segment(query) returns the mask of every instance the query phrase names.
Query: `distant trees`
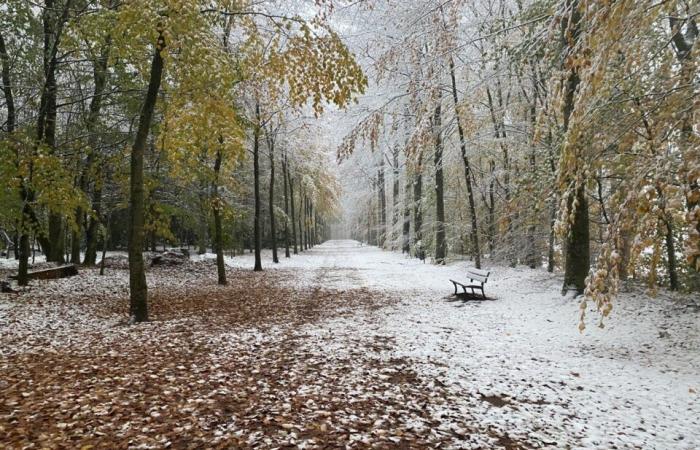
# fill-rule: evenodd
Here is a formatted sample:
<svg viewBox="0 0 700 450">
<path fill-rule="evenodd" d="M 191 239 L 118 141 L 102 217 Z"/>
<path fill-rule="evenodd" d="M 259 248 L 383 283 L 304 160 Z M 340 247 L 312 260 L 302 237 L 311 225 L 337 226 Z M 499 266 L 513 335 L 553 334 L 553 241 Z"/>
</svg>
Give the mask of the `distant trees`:
<svg viewBox="0 0 700 450">
<path fill-rule="evenodd" d="M 325 217 L 337 210 L 337 188 L 324 166 L 308 160 L 309 136 L 286 127 L 285 122 L 310 122 L 302 117 L 307 107 L 319 115 L 328 102 L 342 107 L 365 88 L 366 80 L 352 54 L 328 24 L 326 6 L 318 4 L 314 18 L 277 10 L 273 2 L 250 4 L 227 1 L 170 0 L 81 2 L 69 0 L 53 0 L 35 4 L 11 0 L 0 10 L 0 21 L 11 26 L 0 30 L 1 97 L 0 106 L 0 175 L 8 182 L 0 194 L 0 231 L 16 238 L 20 262 L 20 283 L 24 284 L 34 240 L 52 261 L 61 262 L 68 256 L 72 262 L 95 265 L 98 248 L 129 246 L 131 317 L 135 323 L 149 319 L 143 251 L 161 245 L 189 245 L 195 241 L 204 252 L 209 246 L 216 252 L 218 283 L 227 283 L 223 253 L 263 246 L 263 242 L 276 248 L 278 218 L 284 222 L 285 244 L 299 244 L 296 224 L 305 224 L 305 242 L 318 242 Z M 257 142 L 270 157 L 257 162 L 255 169 L 244 164 L 245 152 Z M 265 204 L 251 192 L 268 179 L 269 197 Z M 273 129 L 262 122 L 273 118 L 279 126 Z M 283 160 L 283 177 L 274 176 Z"/>
<path fill-rule="evenodd" d="M 407 221 L 385 225 L 371 219 L 379 214 L 376 203 L 360 202 L 354 213 L 355 237 L 368 241 L 374 229 L 402 242 L 389 243 L 417 256 L 425 249 L 438 263 L 446 253 L 469 255 L 478 266 L 482 259 L 565 271 L 563 289 L 594 299 L 604 316 L 608 314 L 620 279 L 635 278 L 674 289 L 699 290 L 699 222 L 697 97 L 699 93 L 696 54 L 698 4 L 681 0 L 666 2 L 595 2 L 582 0 L 443 2 L 426 0 L 395 8 L 387 2 L 377 2 L 366 18 L 398 24 L 390 40 L 377 34 L 370 45 L 376 84 L 373 95 L 386 101 L 371 107 L 339 147 L 340 160 L 372 173 L 368 152 L 387 152 L 399 146 L 399 175 L 407 189 L 392 190 L 392 214 L 402 215 Z M 434 155 L 432 168 L 424 163 L 428 154 Z"/>
</svg>

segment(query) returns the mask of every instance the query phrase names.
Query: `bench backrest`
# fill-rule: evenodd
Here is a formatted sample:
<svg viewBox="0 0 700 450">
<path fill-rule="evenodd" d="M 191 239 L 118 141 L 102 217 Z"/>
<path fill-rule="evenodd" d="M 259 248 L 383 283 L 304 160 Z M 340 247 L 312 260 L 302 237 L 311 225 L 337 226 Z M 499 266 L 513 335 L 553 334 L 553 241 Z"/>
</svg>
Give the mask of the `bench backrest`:
<svg viewBox="0 0 700 450">
<path fill-rule="evenodd" d="M 491 272 L 473 268 L 469 268 L 468 270 L 467 268 L 467 275 L 470 279 L 481 282 L 482 283 L 486 283 Z"/>
</svg>

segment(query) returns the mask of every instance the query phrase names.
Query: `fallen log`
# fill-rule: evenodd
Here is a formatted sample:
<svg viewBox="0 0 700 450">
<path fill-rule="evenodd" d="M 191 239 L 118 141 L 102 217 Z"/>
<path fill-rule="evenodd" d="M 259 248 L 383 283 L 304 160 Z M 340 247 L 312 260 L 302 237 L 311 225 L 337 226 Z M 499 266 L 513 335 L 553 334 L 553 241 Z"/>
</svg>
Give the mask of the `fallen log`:
<svg viewBox="0 0 700 450">
<path fill-rule="evenodd" d="M 63 278 L 78 275 L 78 270 L 76 264 L 70 264 L 62 266 L 28 272 L 28 280 L 43 280 Z M 9 278 L 17 279 L 17 275 L 14 275 Z"/>
<path fill-rule="evenodd" d="M 154 256 L 151 261 L 151 266 L 168 266 L 179 265 L 185 263 L 189 259 L 188 256 L 181 253 L 177 253 L 168 251 L 158 255 Z"/>
</svg>

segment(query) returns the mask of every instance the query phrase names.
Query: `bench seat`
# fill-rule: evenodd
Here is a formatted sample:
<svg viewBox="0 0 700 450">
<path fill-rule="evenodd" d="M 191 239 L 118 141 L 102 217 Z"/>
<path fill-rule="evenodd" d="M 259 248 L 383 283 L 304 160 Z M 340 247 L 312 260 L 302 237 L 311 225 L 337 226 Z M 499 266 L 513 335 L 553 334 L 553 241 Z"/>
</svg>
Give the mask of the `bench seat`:
<svg viewBox="0 0 700 450">
<path fill-rule="evenodd" d="M 466 271 L 466 276 L 469 280 L 469 282 L 462 282 L 450 279 L 454 286 L 455 290 L 454 294 L 458 295 L 458 287 L 461 287 L 464 293 L 467 294 L 467 289 L 471 289 L 471 295 L 475 295 L 475 290 L 480 290 L 483 298 L 486 299 L 484 290 L 484 286 L 488 280 L 490 273 L 491 272 L 473 268 L 471 268 Z"/>
</svg>

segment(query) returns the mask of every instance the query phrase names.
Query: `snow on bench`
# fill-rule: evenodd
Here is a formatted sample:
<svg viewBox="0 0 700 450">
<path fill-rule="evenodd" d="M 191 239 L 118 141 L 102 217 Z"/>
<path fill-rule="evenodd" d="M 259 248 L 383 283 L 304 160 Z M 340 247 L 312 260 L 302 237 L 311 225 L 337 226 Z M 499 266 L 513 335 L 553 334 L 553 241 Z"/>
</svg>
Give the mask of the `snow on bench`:
<svg viewBox="0 0 700 450">
<path fill-rule="evenodd" d="M 475 295 L 475 289 L 480 290 L 483 298 L 486 299 L 484 291 L 484 285 L 488 280 L 491 271 L 486 271 L 474 268 L 468 268 L 466 274 L 470 281 L 464 283 L 450 279 L 454 286 L 455 290 L 454 294 L 458 295 L 458 286 L 461 286 L 465 294 L 467 294 L 466 289 L 471 289 L 471 296 Z"/>
</svg>

